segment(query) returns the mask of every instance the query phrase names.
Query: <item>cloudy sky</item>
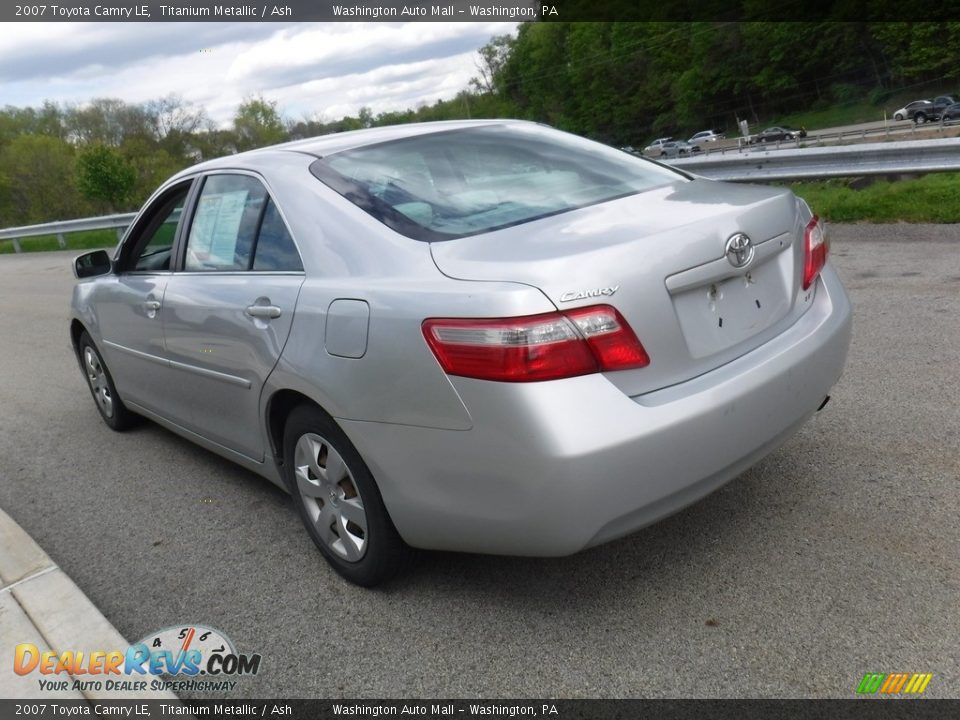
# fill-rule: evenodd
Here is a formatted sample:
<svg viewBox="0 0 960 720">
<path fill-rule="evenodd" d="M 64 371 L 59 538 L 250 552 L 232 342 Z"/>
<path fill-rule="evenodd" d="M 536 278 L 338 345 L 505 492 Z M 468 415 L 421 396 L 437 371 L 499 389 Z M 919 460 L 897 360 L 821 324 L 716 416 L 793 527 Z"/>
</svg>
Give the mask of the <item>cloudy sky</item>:
<svg viewBox="0 0 960 720">
<path fill-rule="evenodd" d="M 427 23 L 405 24 L 379 23 L 6 23 L 0 23 L 0 105 L 35 106 L 46 100 L 80 104 L 93 98 L 108 97 L 135 103 L 174 94 L 205 107 L 210 117 L 220 124 L 228 123 L 237 105 L 246 97 L 260 95 L 276 102 L 285 116 L 295 120 L 310 118 L 331 120 L 354 114 L 364 105 L 377 112 L 406 108 L 454 96 L 475 74 L 476 51 L 494 35 L 513 32 L 516 23 Z"/>
</svg>

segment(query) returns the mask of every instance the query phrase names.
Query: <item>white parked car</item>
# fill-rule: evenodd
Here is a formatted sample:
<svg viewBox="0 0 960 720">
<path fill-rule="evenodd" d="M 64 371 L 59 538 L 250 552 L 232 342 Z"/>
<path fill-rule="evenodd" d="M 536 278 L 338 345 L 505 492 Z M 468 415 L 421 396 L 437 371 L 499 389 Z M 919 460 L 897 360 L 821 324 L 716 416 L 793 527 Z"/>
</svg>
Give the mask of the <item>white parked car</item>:
<svg viewBox="0 0 960 720">
<path fill-rule="evenodd" d="M 663 147 L 666 143 L 673 141 L 673 137 L 664 137 L 656 139 L 643 149 L 643 153 L 647 155 L 652 155 L 656 156 L 662 153 Z"/>
<path fill-rule="evenodd" d="M 725 134 L 717 132 L 713 130 L 706 130 L 694 134 L 688 141 L 689 144 L 696 145 L 703 142 L 715 142 L 726 138 Z"/>
</svg>

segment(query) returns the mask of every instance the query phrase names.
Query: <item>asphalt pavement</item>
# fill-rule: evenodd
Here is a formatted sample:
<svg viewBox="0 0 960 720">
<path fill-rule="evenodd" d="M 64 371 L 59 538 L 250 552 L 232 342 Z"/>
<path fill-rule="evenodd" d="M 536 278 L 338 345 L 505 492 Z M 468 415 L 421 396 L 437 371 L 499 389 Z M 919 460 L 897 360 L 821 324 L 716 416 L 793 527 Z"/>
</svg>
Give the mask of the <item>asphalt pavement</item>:
<svg viewBox="0 0 960 720">
<path fill-rule="evenodd" d="M 933 672 L 926 696 L 960 698 L 960 372 L 960 226 L 832 226 L 832 257 L 855 303 L 854 335 L 848 366 L 827 407 L 784 447 L 713 496 L 643 532 L 568 558 L 546 560 L 425 553 L 411 573 L 379 591 L 346 585 L 318 556 L 283 491 L 153 424 L 119 435 L 101 423 L 68 345 L 69 253 L 0 255 L 0 506 L 35 539 L 125 637 L 132 640 L 169 626 L 200 622 L 230 636 L 239 652 L 262 654 L 261 673 L 241 679 L 231 697 L 744 697 L 850 697 L 865 672 Z M 15 639 L 4 637 L 0 648 L 5 673 Z"/>
</svg>

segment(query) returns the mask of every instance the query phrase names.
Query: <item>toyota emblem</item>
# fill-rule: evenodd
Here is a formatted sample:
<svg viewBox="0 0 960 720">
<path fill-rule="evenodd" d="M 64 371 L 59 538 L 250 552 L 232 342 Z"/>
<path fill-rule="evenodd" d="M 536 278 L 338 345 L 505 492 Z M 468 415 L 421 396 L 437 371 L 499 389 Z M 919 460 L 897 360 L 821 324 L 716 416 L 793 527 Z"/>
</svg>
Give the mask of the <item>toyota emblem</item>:
<svg viewBox="0 0 960 720">
<path fill-rule="evenodd" d="M 739 268 L 747 266 L 752 260 L 754 256 L 755 250 L 751 240 L 746 234 L 740 233 L 736 233 L 727 240 L 725 247 L 725 256 L 732 266 Z"/>
</svg>

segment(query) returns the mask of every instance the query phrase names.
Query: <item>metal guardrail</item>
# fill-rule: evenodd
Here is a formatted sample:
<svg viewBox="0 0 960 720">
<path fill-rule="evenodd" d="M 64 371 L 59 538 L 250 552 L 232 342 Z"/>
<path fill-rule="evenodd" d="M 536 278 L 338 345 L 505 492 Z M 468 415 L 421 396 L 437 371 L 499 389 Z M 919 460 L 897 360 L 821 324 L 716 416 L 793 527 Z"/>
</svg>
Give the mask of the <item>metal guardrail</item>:
<svg viewBox="0 0 960 720">
<path fill-rule="evenodd" d="M 70 220 L 10 228 L 0 230 L 0 241 L 8 240 L 12 241 L 15 252 L 22 252 L 19 240 L 30 237 L 56 235 L 60 248 L 66 248 L 66 240 L 64 235 L 68 233 L 91 230 L 116 229 L 118 240 L 122 238 L 124 232 L 136 216 L 136 213 L 118 214 Z"/>
<path fill-rule="evenodd" d="M 858 144 L 854 145 L 773 150 L 758 150 L 742 153 L 717 154 L 672 159 L 662 161 L 676 167 L 711 179 L 741 181 L 766 181 L 816 179 L 853 176 L 907 174 L 949 171 L 960 171 L 960 138 Z"/>
</svg>

